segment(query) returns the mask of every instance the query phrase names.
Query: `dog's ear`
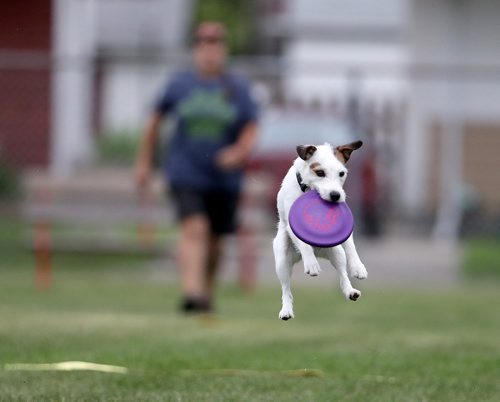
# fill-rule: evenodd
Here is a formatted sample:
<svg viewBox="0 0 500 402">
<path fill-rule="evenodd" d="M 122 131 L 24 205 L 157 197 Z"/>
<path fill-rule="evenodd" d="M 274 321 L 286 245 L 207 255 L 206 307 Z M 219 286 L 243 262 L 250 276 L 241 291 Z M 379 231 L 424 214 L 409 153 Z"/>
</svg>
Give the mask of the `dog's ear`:
<svg viewBox="0 0 500 402">
<path fill-rule="evenodd" d="M 345 164 L 349 159 L 353 151 L 360 148 L 362 146 L 363 142 L 359 140 L 351 143 L 339 146 L 334 150 L 335 155 L 339 160 Z"/>
<path fill-rule="evenodd" d="M 300 158 L 306 161 L 311 158 L 314 153 L 315 153 L 317 149 L 316 146 L 312 145 L 300 145 L 296 147 L 296 149 L 297 153 Z"/>
</svg>

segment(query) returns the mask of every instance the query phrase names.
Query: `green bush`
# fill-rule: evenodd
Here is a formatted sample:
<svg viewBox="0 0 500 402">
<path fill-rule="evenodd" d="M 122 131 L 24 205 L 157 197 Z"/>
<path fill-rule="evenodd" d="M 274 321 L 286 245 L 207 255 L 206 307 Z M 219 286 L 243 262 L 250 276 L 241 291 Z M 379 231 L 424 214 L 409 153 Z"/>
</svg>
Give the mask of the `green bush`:
<svg viewBox="0 0 500 402">
<path fill-rule="evenodd" d="M 19 183 L 19 179 L 17 173 L 4 162 L 0 158 L 0 199 L 5 199 L 12 198 L 16 197 L 19 193 L 20 187 Z"/>
<path fill-rule="evenodd" d="M 139 133 L 134 131 L 124 131 L 120 132 L 114 132 L 106 133 L 99 138 L 97 142 L 97 148 L 99 159 L 101 162 L 109 164 L 128 165 L 133 164 L 139 144 Z"/>
<path fill-rule="evenodd" d="M 100 137 L 97 142 L 97 153 L 100 162 L 108 165 L 131 166 L 134 164 L 139 146 L 142 139 L 140 131 L 124 130 L 117 132 L 107 132 Z M 160 129 L 160 133 L 153 151 L 153 158 L 152 163 L 155 168 L 160 168 L 163 164 L 167 148 L 167 138 L 169 131 L 169 126 Z"/>
</svg>

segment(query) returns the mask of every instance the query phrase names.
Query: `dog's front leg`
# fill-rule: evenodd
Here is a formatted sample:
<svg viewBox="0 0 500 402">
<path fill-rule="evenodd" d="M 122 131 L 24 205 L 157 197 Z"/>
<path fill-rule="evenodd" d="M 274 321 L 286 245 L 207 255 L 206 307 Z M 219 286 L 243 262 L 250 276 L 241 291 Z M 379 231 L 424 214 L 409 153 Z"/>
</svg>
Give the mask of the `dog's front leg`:
<svg viewBox="0 0 500 402">
<path fill-rule="evenodd" d="M 290 250 L 287 232 L 284 228 L 279 228 L 276 236 L 273 242 L 273 249 L 276 267 L 276 272 L 282 288 L 282 306 L 278 317 L 283 320 L 287 320 L 294 317 L 293 306 L 293 298 L 291 290 L 291 278 L 293 263 L 291 254 L 293 250 Z"/>
<path fill-rule="evenodd" d="M 368 275 L 367 271 L 364 265 L 361 261 L 357 252 L 354 242 L 352 233 L 347 240 L 342 244 L 342 246 L 345 252 L 347 260 L 347 271 L 350 276 L 360 279 L 365 279 Z"/>
<path fill-rule="evenodd" d="M 287 230 L 293 243 L 300 253 L 303 261 L 304 267 L 304 272 L 312 276 L 318 276 L 321 271 L 321 268 L 317 259 L 314 253 L 313 247 L 305 243 L 296 237 L 290 227 L 288 227 Z"/>
<path fill-rule="evenodd" d="M 346 265 L 346 254 L 343 248 L 338 246 L 328 249 L 328 256 L 329 260 L 333 266 L 337 269 L 339 276 L 340 283 L 340 287 L 345 297 L 350 300 L 355 301 L 361 296 L 361 292 L 358 290 L 352 287 L 352 285 L 347 274 Z"/>
</svg>

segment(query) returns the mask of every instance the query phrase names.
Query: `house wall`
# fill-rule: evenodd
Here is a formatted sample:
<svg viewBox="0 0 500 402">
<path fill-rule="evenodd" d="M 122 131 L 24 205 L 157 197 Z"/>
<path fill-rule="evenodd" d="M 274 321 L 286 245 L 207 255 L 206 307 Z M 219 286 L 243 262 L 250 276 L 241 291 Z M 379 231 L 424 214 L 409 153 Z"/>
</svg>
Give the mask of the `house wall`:
<svg viewBox="0 0 500 402">
<path fill-rule="evenodd" d="M 51 155 L 51 167 L 53 175 L 68 175 L 79 166 L 92 163 L 95 151 L 94 136 L 96 130 L 111 131 L 135 129 L 144 121 L 147 108 L 153 99 L 152 87 L 166 78 L 159 57 L 167 50 L 178 47 L 185 30 L 191 0 L 151 0 L 144 2 L 133 0 L 114 1 L 98 0 L 54 0 L 54 55 L 61 65 L 54 71 L 52 88 L 53 120 Z M 152 54 L 157 60 L 150 59 Z"/>
<path fill-rule="evenodd" d="M 500 172 L 500 160 L 499 156 L 500 148 L 500 124 L 476 123 L 466 124 L 463 146 L 464 150 L 462 163 L 463 179 L 468 191 L 472 192 L 471 196 L 485 209 L 485 212 L 498 216 L 500 213 L 500 178 L 497 173 Z"/>
<path fill-rule="evenodd" d="M 66 176 L 71 175 L 76 167 L 89 163 L 91 159 L 93 150 L 92 137 L 92 111 L 94 68 L 93 60 L 96 43 L 95 36 L 96 0 L 53 0 L 53 57 L 57 64 L 52 72 L 52 86 L 51 90 L 52 102 L 51 159 L 50 163 L 51 173 L 55 176 Z"/>
<path fill-rule="evenodd" d="M 498 156 L 500 149 L 500 125 L 485 123 L 468 123 L 464 127 L 462 159 L 460 169 L 463 173 L 459 196 L 462 207 L 470 206 L 483 208 L 483 212 L 490 215 L 497 215 L 500 211 L 500 180 L 496 172 L 500 172 L 500 164 Z M 442 127 L 436 122 L 431 125 L 428 155 L 430 169 L 426 178 L 428 190 L 427 203 L 429 210 L 435 210 L 439 207 L 440 199 L 441 178 L 438 173 L 443 146 L 445 146 Z"/>
<path fill-rule="evenodd" d="M 350 88 L 350 74 L 354 69 L 360 81 L 360 95 L 375 101 L 380 101 L 385 98 L 400 99 L 405 96 L 405 80 L 403 76 L 403 67 L 407 61 L 405 37 L 409 0 L 386 0 L 379 2 L 364 0 L 343 1 L 337 0 L 327 2 L 319 0 L 289 0 L 284 21 L 288 24 L 283 30 L 288 39 L 284 54 L 288 67 L 284 81 L 284 92 L 287 97 L 309 101 L 318 100 L 327 103 L 332 100 L 342 103 L 348 95 Z"/>
<path fill-rule="evenodd" d="M 50 60 L 52 12 L 52 0 L 26 0 L 24 1 L 4 1 L 0 3 L 0 153 L 9 165 L 20 168 L 35 166 L 47 166 L 49 159 L 50 115 L 51 111 L 50 98 Z"/>
<path fill-rule="evenodd" d="M 141 129 L 147 117 L 152 110 L 153 103 L 165 85 L 169 75 L 166 66 L 160 63 L 154 65 L 137 62 L 122 63 L 110 61 L 106 64 L 101 91 L 101 106 L 102 118 L 101 129 L 104 134 L 119 134 L 125 132 L 136 131 Z"/>
<path fill-rule="evenodd" d="M 97 22 L 97 40 L 98 52 L 104 62 L 100 65 L 102 76 L 102 84 L 100 88 L 101 130 L 105 133 L 135 130 L 143 125 L 152 104 L 172 70 L 172 64 L 179 65 L 181 60 L 185 58 L 186 41 L 190 27 L 193 4 L 193 0 L 150 0 L 146 7 L 140 2 L 135 1 L 117 2 L 102 2 L 98 3 Z"/>
<path fill-rule="evenodd" d="M 476 190 L 479 198 L 490 208 L 498 202 L 498 191 L 485 185 L 480 177 L 491 176 L 492 171 L 500 169 L 500 160 L 492 161 L 492 152 L 486 152 L 484 163 L 478 163 L 476 150 L 470 150 L 468 146 L 472 140 L 477 143 L 478 149 L 496 144 L 495 137 L 500 136 L 500 83 L 498 79 L 500 72 L 500 27 L 497 17 L 500 13 L 500 3 L 488 0 L 469 1 L 433 0 L 420 0 L 413 2 L 409 44 L 412 61 L 416 67 L 409 91 L 409 113 L 405 133 L 405 155 L 401 185 L 401 202 L 405 209 L 416 214 L 422 211 L 440 209 L 444 212 L 451 208 L 459 208 L 465 187 Z"/>
</svg>

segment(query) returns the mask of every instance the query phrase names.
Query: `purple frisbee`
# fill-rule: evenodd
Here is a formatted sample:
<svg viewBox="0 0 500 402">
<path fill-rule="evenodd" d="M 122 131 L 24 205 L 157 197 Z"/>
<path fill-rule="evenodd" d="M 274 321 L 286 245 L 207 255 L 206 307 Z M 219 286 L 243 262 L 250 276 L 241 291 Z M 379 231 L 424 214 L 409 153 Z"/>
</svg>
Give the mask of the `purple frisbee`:
<svg viewBox="0 0 500 402">
<path fill-rule="evenodd" d="M 333 203 L 323 200 L 316 191 L 308 191 L 299 197 L 293 204 L 290 210 L 289 217 L 289 224 L 294 234 L 301 240 L 313 246 L 320 247 L 332 247 L 340 244 L 346 241 L 353 231 L 354 222 L 352 213 L 346 203 Z"/>
</svg>

